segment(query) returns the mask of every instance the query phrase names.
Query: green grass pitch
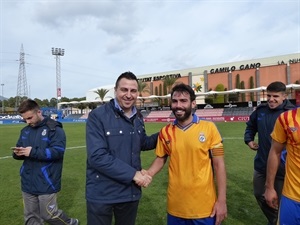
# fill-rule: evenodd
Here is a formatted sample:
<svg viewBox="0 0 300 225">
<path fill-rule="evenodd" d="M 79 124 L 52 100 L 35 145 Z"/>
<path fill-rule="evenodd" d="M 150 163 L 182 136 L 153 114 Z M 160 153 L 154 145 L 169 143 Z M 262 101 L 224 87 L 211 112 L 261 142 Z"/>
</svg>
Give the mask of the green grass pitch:
<svg viewBox="0 0 300 225">
<path fill-rule="evenodd" d="M 252 184 L 253 158 L 256 153 L 252 151 L 243 143 L 243 136 L 245 127 L 245 123 L 236 122 L 226 123 L 215 123 L 224 139 L 226 169 L 227 171 L 227 198 L 228 216 L 223 225 L 262 225 L 268 223 L 259 209 L 252 193 Z M 67 137 L 67 149 L 65 155 L 62 182 L 62 190 L 58 196 L 59 207 L 72 217 L 80 218 L 81 224 L 86 224 L 85 189 L 85 166 L 86 162 L 85 139 L 85 123 L 65 123 L 64 127 Z M 19 124 L 17 125 L 0 125 L 0 188 L 1 192 L 0 197 L 0 224 L 23 225 L 23 215 L 22 200 L 20 186 L 19 168 L 22 162 L 12 159 L 10 147 L 14 146 L 18 137 L 20 130 L 25 124 Z M 166 206 L 167 166 L 159 174 L 155 176 L 153 182 L 147 189 L 143 189 L 143 196 L 140 203 L 136 225 L 166 225 Z M 154 151 L 142 152 L 142 161 L 144 169 L 148 167 L 155 157 Z M 146 129 L 149 135 L 159 130 L 166 123 L 146 123 Z"/>
</svg>

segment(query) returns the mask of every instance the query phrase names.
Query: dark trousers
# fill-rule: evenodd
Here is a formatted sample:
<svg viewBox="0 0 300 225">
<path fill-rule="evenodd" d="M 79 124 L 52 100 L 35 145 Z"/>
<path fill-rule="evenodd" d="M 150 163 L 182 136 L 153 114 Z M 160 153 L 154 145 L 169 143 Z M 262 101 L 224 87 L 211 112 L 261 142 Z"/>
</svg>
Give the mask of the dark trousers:
<svg viewBox="0 0 300 225">
<path fill-rule="evenodd" d="M 87 201 L 87 225 L 111 225 L 112 223 L 113 215 L 114 217 L 115 225 L 135 225 L 135 221 L 136 219 L 139 201 L 121 203 L 107 204 L 92 203 Z"/>
<path fill-rule="evenodd" d="M 277 220 L 278 216 L 278 210 L 275 209 L 268 206 L 264 197 L 266 178 L 266 174 L 258 172 L 259 171 L 254 171 L 253 180 L 254 195 L 262 211 L 268 220 L 269 224 L 272 225 L 276 225 Z M 281 196 L 284 180 L 285 179 L 281 178 L 276 177 L 275 179 L 274 186 L 278 196 L 279 200 Z"/>
</svg>

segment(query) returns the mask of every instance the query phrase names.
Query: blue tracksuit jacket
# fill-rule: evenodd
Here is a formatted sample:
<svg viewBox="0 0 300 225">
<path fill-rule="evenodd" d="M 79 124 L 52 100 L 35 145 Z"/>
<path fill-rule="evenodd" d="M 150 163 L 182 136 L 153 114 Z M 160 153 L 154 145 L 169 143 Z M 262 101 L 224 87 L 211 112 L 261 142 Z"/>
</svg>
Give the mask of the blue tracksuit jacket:
<svg viewBox="0 0 300 225">
<path fill-rule="evenodd" d="M 258 134 L 258 143 L 259 147 L 256 154 L 254 161 L 254 169 L 259 172 L 266 174 L 267 161 L 271 145 L 272 140 L 270 135 L 273 130 L 274 125 L 277 118 L 281 113 L 290 109 L 294 108 L 294 106 L 289 100 L 285 100 L 281 105 L 274 109 L 270 109 L 267 104 L 263 104 L 259 105 L 255 111 L 251 114 L 249 120 L 246 124 L 245 134 L 244 135 L 244 140 L 246 144 L 251 141 L 255 140 L 255 135 Z M 285 172 L 283 163 L 279 169 L 277 175 L 283 177 Z"/>
<path fill-rule="evenodd" d="M 32 149 L 28 158 L 24 156 L 20 157 L 13 153 L 13 158 L 19 160 L 24 160 L 20 170 L 21 182 L 21 187 L 22 191 L 28 193 L 36 195 L 51 194 L 60 191 L 61 187 L 61 177 L 63 164 L 63 160 L 66 144 L 66 138 L 64 130 L 62 128 L 62 124 L 46 117 L 36 127 L 26 126 L 22 129 L 18 140 L 16 146 L 21 147 L 27 147 L 31 145 Z"/>
</svg>

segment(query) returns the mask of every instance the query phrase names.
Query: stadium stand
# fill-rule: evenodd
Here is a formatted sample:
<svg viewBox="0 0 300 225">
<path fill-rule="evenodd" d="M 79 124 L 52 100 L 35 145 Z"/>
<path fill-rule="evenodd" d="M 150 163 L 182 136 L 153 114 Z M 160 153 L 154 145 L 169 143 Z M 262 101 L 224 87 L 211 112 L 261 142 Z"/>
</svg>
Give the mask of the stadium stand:
<svg viewBox="0 0 300 225">
<path fill-rule="evenodd" d="M 156 111 L 152 111 L 148 114 L 147 118 L 170 118 L 172 115 L 172 111 L 170 110 L 160 110 Z"/>
<path fill-rule="evenodd" d="M 209 117 L 228 116 L 249 116 L 255 109 L 255 107 L 234 107 L 230 108 L 216 108 L 196 109 L 195 114 L 199 117 Z M 144 115 L 144 118 L 170 118 L 174 117 L 174 116 L 171 110 L 159 110 L 157 111 L 151 111 L 148 115 Z"/>
<path fill-rule="evenodd" d="M 249 116 L 255 109 L 255 107 L 236 107 L 234 108 L 225 108 L 223 114 L 223 116 Z"/>
<path fill-rule="evenodd" d="M 224 109 L 222 108 L 210 108 L 208 109 L 197 109 L 195 113 L 198 117 L 203 117 L 218 116 L 222 116 Z"/>
<path fill-rule="evenodd" d="M 82 114 L 70 114 L 66 116 L 65 119 L 79 119 L 84 115 Z"/>
<path fill-rule="evenodd" d="M 212 117 L 233 116 L 249 116 L 253 111 L 257 107 L 234 107 L 230 108 L 211 108 L 197 109 L 194 113 L 199 117 Z M 141 110 L 141 115 L 142 113 L 143 117 L 148 119 L 155 118 L 174 118 L 174 116 L 171 110 L 155 110 L 151 111 L 145 110 Z M 70 114 L 64 118 L 68 119 L 87 119 L 88 117 L 89 111 L 88 113 L 82 114 Z"/>
</svg>

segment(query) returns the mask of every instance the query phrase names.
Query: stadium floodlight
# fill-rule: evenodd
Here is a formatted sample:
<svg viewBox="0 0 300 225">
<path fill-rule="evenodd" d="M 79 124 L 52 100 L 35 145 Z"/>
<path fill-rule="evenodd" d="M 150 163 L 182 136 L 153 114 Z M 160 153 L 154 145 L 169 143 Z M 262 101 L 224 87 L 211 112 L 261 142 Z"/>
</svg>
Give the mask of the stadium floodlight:
<svg viewBox="0 0 300 225">
<path fill-rule="evenodd" d="M 60 61 L 60 57 L 63 56 L 64 56 L 65 50 L 61 48 L 53 48 L 52 46 L 52 55 L 55 55 L 56 57 L 56 86 L 57 104 L 57 108 L 58 110 L 59 106 L 58 104 L 61 98 L 61 74 Z"/>
</svg>

